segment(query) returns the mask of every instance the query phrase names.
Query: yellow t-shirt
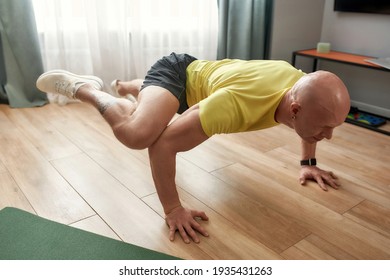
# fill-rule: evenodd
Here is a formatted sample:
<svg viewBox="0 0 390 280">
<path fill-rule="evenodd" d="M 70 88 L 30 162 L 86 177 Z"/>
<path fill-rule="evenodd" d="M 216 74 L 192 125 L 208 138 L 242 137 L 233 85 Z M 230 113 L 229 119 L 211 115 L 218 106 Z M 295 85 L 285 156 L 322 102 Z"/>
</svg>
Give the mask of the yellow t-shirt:
<svg viewBox="0 0 390 280">
<path fill-rule="evenodd" d="M 260 60 L 249 60 L 251 61 L 225 59 L 217 61 L 196 60 L 187 67 L 187 82 L 186 86 L 187 102 L 189 106 L 199 103 L 201 125 L 206 135 L 211 136 L 215 134 L 240 132 L 258 130 L 278 125 L 274 118 L 275 111 L 285 93 L 305 74 L 284 61 Z"/>
</svg>

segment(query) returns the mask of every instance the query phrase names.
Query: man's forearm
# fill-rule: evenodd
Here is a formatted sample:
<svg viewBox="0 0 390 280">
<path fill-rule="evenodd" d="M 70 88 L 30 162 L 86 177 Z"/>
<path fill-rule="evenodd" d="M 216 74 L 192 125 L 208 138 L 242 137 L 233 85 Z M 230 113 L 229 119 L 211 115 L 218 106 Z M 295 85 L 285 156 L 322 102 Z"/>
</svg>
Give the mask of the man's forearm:
<svg viewBox="0 0 390 280">
<path fill-rule="evenodd" d="M 150 161 L 154 183 L 161 203 L 163 207 L 165 214 L 170 213 L 174 209 L 181 205 L 175 182 L 176 154 L 170 153 L 163 149 L 149 149 Z"/>
<path fill-rule="evenodd" d="M 301 140 L 301 159 L 304 160 L 311 158 L 315 158 L 316 148 L 316 143 L 309 143 L 303 140 Z"/>
</svg>

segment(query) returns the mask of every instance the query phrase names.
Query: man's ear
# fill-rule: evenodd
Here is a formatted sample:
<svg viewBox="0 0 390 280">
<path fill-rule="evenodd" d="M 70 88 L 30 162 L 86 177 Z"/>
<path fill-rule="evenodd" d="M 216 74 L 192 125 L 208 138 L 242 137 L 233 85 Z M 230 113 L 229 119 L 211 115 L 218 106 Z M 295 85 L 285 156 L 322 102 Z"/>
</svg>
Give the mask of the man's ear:
<svg viewBox="0 0 390 280">
<path fill-rule="evenodd" d="M 295 115 L 301 110 L 301 106 L 298 102 L 294 101 L 293 101 L 290 106 L 290 109 L 293 115 Z"/>
</svg>

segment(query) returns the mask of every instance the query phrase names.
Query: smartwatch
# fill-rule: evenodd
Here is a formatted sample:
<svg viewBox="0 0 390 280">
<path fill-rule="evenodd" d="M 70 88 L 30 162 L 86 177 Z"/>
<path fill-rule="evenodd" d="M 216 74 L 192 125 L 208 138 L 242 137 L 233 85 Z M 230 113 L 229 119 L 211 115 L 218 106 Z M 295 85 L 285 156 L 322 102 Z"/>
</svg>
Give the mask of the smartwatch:
<svg viewBox="0 0 390 280">
<path fill-rule="evenodd" d="M 316 158 L 310 158 L 306 160 L 301 160 L 300 163 L 301 166 L 316 166 L 317 162 L 316 163 Z"/>
</svg>

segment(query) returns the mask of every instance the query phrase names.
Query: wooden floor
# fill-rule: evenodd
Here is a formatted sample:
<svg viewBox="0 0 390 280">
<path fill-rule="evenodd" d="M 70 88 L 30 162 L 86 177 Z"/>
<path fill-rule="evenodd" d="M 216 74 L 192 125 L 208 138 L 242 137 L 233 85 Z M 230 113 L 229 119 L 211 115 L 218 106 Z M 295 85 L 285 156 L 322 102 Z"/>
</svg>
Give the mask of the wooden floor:
<svg viewBox="0 0 390 280">
<path fill-rule="evenodd" d="M 168 232 L 150 174 L 147 151 L 129 150 L 117 142 L 108 126 L 94 109 L 85 104 L 75 103 L 64 106 L 52 105 L 30 109 L 12 109 L 0 104 L 0 207 L 13 206 L 52 220 L 187 259 L 390 259 L 390 137 L 345 123 L 335 131 L 333 140 L 319 143 L 317 158 L 321 168 L 332 170 L 340 177 L 342 189 L 323 192 L 313 182 L 304 187 L 298 184 L 299 140 L 291 130 L 283 126 L 251 133 L 216 136 L 190 152 L 179 154 L 177 164 L 177 182 L 182 200 L 186 206 L 206 211 L 211 221 L 203 223 L 211 237 L 202 237 L 200 244 L 185 245 L 179 238 L 174 242 L 168 241 Z"/>
</svg>

